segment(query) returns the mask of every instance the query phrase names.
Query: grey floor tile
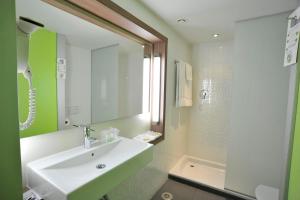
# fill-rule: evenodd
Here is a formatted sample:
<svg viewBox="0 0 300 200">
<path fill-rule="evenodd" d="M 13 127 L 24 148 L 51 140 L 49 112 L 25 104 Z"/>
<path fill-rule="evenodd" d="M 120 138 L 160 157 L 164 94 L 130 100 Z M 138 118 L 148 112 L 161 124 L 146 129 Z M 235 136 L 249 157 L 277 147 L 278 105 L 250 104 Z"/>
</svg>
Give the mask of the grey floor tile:
<svg viewBox="0 0 300 200">
<path fill-rule="evenodd" d="M 173 196 L 174 197 L 173 200 L 193 200 L 195 196 L 196 192 L 197 189 L 193 187 L 183 184 L 177 182 L 172 180 L 168 180 L 164 185 L 156 194 L 152 199 L 153 200 L 162 200 L 161 196 L 163 192 L 170 192 Z"/>
<path fill-rule="evenodd" d="M 195 196 L 193 200 L 228 200 L 230 199 L 226 199 L 225 197 L 222 197 L 218 195 L 204 191 L 199 189 L 198 191 L 197 189 Z"/>
<path fill-rule="evenodd" d="M 155 195 L 152 199 L 153 200 L 162 200 L 161 195 L 165 192 L 170 192 L 173 196 L 173 200 L 231 200 L 233 199 L 226 198 L 213 193 L 207 192 L 182 183 L 177 182 L 172 180 L 168 180 L 160 189 Z"/>
</svg>

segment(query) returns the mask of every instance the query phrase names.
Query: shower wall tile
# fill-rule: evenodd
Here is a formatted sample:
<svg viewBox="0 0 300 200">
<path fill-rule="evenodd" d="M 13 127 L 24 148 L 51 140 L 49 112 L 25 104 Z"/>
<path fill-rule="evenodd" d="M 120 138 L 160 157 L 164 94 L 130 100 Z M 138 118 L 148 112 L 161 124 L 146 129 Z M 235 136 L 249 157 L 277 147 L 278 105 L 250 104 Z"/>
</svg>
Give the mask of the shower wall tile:
<svg viewBox="0 0 300 200">
<path fill-rule="evenodd" d="M 193 46 L 193 106 L 190 112 L 190 120 L 188 136 L 188 154 L 194 156 L 204 159 L 225 164 L 226 159 L 227 145 L 229 130 L 230 108 L 232 97 L 232 74 L 233 52 L 233 41 L 228 41 L 224 42 L 217 42 L 203 43 Z M 202 93 L 204 90 L 207 93 L 204 99 Z"/>
</svg>

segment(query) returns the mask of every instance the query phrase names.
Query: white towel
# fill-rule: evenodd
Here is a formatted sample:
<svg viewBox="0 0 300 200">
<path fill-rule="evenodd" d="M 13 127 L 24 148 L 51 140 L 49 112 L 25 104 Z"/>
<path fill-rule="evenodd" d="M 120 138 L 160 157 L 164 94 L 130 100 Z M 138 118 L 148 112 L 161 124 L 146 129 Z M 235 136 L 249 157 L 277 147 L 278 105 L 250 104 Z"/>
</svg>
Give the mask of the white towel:
<svg viewBox="0 0 300 200">
<path fill-rule="evenodd" d="M 184 62 L 180 61 L 176 62 L 177 75 L 176 84 L 176 107 L 183 107 L 192 106 L 192 66 Z"/>
<path fill-rule="evenodd" d="M 192 81 L 192 66 L 190 64 L 186 63 L 185 66 L 185 70 L 186 80 L 191 81 Z"/>
</svg>

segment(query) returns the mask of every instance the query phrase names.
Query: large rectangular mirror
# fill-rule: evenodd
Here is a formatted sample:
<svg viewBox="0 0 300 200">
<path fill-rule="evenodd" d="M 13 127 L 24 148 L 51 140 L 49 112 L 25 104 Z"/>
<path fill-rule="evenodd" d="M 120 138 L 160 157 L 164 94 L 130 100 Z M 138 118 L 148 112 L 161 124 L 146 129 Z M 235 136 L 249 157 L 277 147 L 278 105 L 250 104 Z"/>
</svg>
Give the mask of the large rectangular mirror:
<svg viewBox="0 0 300 200">
<path fill-rule="evenodd" d="M 91 23 L 39 0 L 16 0 L 16 8 L 18 32 L 18 91 L 21 137 L 25 137 L 62 130 L 73 125 L 92 124 L 149 112 L 150 92 L 150 65 L 149 56 L 145 56 L 145 45 L 141 44 Z"/>
</svg>

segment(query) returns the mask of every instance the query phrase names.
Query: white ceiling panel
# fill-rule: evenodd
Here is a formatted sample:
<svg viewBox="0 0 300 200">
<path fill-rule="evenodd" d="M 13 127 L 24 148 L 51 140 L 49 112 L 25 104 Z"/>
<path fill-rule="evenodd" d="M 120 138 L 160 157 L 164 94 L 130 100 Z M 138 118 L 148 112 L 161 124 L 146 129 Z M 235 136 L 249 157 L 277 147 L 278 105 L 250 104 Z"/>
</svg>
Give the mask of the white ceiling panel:
<svg viewBox="0 0 300 200">
<path fill-rule="evenodd" d="M 216 33 L 221 33 L 219 40 L 229 39 L 234 37 L 234 25 L 236 21 L 249 19 L 284 12 L 292 10 L 296 8 L 298 4 L 298 0 L 139 0 L 143 3 L 170 25 L 187 40 L 191 43 L 210 41 L 214 39 L 212 35 Z M 187 23 L 181 24 L 177 23 L 177 19 L 184 18 L 188 19 Z"/>
</svg>

